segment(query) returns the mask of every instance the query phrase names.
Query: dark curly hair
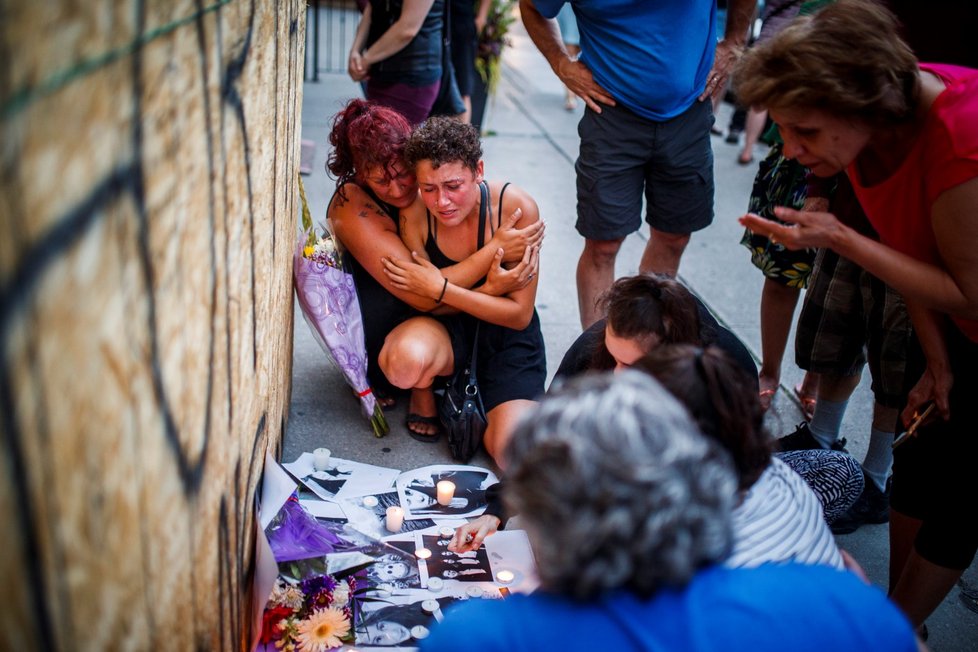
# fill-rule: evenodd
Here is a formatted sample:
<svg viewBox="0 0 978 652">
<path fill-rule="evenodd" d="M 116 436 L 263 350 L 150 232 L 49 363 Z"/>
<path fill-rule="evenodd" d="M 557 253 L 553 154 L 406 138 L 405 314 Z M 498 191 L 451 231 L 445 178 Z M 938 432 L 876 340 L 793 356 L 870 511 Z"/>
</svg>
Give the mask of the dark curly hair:
<svg viewBox="0 0 978 652">
<path fill-rule="evenodd" d="M 657 346 L 632 367 L 651 374 L 688 409 L 702 432 L 720 443 L 731 454 L 738 476 L 739 489 L 744 490 L 753 485 L 771 462 L 771 441 L 763 427 L 764 414 L 759 402 L 756 388 L 751 379 L 734 360 L 720 349 L 712 346 L 702 349 L 696 346 L 679 344 Z"/>
<path fill-rule="evenodd" d="M 415 167 L 422 160 L 429 160 L 433 168 L 437 168 L 446 163 L 460 162 L 471 171 L 475 172 L 482 157 L 481 143 L 478 131 L 473 125 L 448 117 L 441 116 L 427 119 L 413 131 L 404 150 L 404 158 L 411 167 Z"/>
<path fill-rule="evenodd" d="M 607 316 L 607 323 L 618 337 L 639 341 L 644 348 L 654 334 L 661 343 L 676 343 L 701 344 L 700 321 L 696 302 L 689 290 L 679 282 L 665 275 L 642 274 L 618 279 L 599 300 Z M 606 348 L 603 336 L 596 344 L 592 357 L 591 369 L 606 370 L 615 368 L 615 361 Z"/>
<path fill-rule="evenodd" d="M 386 170 L 393 175 L 392 167 L 403 159 L 403 152 L 411 130 L 410 124 L 401 114 L 394 110 L 369 101 L 353 99 L 333 117 L 328 142 L 334 147 L 327 160 L 327 172 L 337 180 L 338 192 L 344 199 L 343 186 L 354 180 L 357 174 L 367 168 L 378 167 Z"/>
</svg>

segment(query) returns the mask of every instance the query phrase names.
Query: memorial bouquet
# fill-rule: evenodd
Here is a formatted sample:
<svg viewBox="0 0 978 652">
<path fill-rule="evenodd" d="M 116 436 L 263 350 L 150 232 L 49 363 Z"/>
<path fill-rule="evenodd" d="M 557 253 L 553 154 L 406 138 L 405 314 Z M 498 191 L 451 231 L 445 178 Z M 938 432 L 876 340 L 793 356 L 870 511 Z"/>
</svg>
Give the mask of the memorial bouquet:
<svg viewBox="0 0 978 652">
<path fill-rule="evenodd" d="M 356 607 L 355 597 L 358 581 L 349 568 L 342 566 L 344 578 L 338 570 L 330 575 L 331 558 L 347 554 L 355 547 L 335 530 L 320 523 L 302 508 L 294 494 L 285 503 L 265 530 L 271 548 L 279 568 L 279 576 L 265 607 L 260 641 L 267 649 L 288 650 L 315 650 L 325 652 L 354 639 L 352 624 Z"/>
<path fill-rule="evenodd" d="M 276 649 L 288 652 L 295 650 L 326 650 L 336 648 L 355 639 L 352 624 L 352 595 L 356 587 L 354 578 L 338 580 L 328 575 L 320 575 L 292 584 L 279 578 L 264 612 L 261 644 L 273 644 Z"/>
<path fill-rule="evenodd" d="M 382 437 L 390 431 L 381 407 L 367 381 L 367 361 L 362 320 L 353 277 L 343 269 L 341 252 L 331 234 L 324 227 L 322 235 L 318 235 L 313 225 L 301 178 L 299 188 L 302 206 L 302 221 L 303 233 L 294 256 L 294 286 L 302 313 L 315 338 L 326 353 L 337 365 L 360 399 L 363 412 L 370 420 L 375 436 Z"/>
<path fill-rule="evenodd" d="M 510 45 L 510 41 L 507 35 L 511 24 L 515 21 L 513 10 L 517 0 L 491 0 L 486 23 L 478 38 L 475 66 L 486 84 L 488 96 L 494 95 L 501 73 L 500 60 L 504 46 Z"/>
</svg>

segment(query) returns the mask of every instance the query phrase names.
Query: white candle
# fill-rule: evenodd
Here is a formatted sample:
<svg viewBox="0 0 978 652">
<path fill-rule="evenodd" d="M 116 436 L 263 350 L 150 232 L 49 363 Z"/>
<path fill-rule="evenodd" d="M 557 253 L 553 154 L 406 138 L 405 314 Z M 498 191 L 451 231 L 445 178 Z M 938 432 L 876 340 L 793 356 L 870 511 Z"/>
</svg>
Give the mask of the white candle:
<svg viewBox="0 0 978 652">
<path fill-rule="evenodd" d="M 508 570 L 500 570 L 496 575 L 497 581 L 503 584 L 508 584 L 514 580 L 515 575 L 512 571 Z"/>
<path fill-rule="evenodd" d="M 437 483 L 437 501 L 440 505 L 447 506 L 451 503 L 456 487 L 454 483 L 446 480 L 442 480 Z"/>
<path fill-rule="evenodd" d="M 402 508 L 398 506 L 392 506 L 387 508 L 386 513 L 386 529 L 391 532 L 399 532 L 403 526 L 404 516 L 404 512 Z"/>
<path fill-rule="evenodd" d="M 416 557 L 423 560 L 427 559 L 431 557 L 432 553 L 428 548 L 420 547 L 415 550 Z"/>
<path fill-rule="evenodd" d="M 314 469 L 317 471 L 324 471 L 330 468 L 331 451 L 327 448 L 318 448 L 313 451 L 314 458 L 313 463 Z"/>
<path fill-rule="evenodd" d="M 449 526 L 444 526 L 439 529 L 439 536 L 442 538 L 449 539 L 453 537 L 455 532 L 454 528 L 448 527 Z"/>
<path fill-rule="evenodd" d="M 379 501 L 378 501 L 377 497 L 370 495 L 363 497 L 362 502 L 364 506 L 369 508 L 376 507 Z"/>
</svg>

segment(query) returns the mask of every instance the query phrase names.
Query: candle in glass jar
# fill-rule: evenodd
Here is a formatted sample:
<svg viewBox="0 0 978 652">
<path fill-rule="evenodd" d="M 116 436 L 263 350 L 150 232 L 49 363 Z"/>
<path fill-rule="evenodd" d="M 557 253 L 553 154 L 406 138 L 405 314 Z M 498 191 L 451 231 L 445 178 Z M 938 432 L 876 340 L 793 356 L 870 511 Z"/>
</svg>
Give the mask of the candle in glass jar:
<svg viewBox="0 0 978 652">
<path fill-rule="evenodd" d="M 313 452 L 313 466 L 316 471 L 324 471 L 330 468 L 331 451 L 327 448 L 316 448 Z"/>
<path fill-rule="evenodd" d="M 386 513 L 386 529 L 391 532 L 399 532 L 403 526 L 404 516 L 404 512 L 402 508 L 398 506 L 392 506 L 387 508 Z"/>
<path fill-rule="evenodd" d="M 437 483 L 437 501 L 440 505 L 447 506 L 451 503 L 456 487 L 453 482 L 446 480 L 442 480 Z"/>
</svg>

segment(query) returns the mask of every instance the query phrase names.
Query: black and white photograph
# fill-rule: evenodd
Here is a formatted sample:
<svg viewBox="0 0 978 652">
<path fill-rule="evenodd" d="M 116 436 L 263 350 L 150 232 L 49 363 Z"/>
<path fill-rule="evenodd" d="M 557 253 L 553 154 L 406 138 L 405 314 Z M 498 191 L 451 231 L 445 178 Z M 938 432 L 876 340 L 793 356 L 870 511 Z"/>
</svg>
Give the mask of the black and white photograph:
<svg viewBox="0 0 978 652">
<path fill-rule="evenodd" d="M 364 602 L 355 630 L 357 645 L 368 646 L 412 646 L 416 644 L 411 632 L 412 628 L 420 626 L 430 630 L 435 618 L 421 607 L 424 600 L 420 600 L 416 597 L 396 596 L 388 600 Z M 439 609 L 443 610 L 450 604 L 458 600 L 458 598 L 443 596 L 436 599 Z"/>
<path fill-rule="evenodd" d="M 394 534 L 386 529 L 386 511 L 388 507 L 401 505 L 398 492 L 392 489 L 386 492 L 344 499 L 340 504 L 351 526 L 375 538 L 382 538 Z M 425 529 L 435 525 L 434 521 L 428 518 L 412 520 L 405 520 L 399 532 L 412 532 Z"/>
<path fill-rule="evenodd" d="M 415 545 L 414 541 L 392 541 L 373 551 L 364 551 L 374 558 L 375 562 L 366 567 L 367 582 L 372 586 L 388 585 L 393 589 L 421 589 L 421 580 L 417 559 L 414 555 Z"/>
<path fill-rule="evenodd" d="M 477 550 L 459 554 L 448 550 L 446 546 L 439 544 L 448 539 L 442 539 L 437 536 L 419 535 L 419 544 L 433 553 L 429 558 L 420 562 L 420 568 L 423 576 L 422 580 L 426 583 L 429 578 L 440 578 L 444 580 L 456 580 L 462 582 L 493 582 L 492 570 L 485 544 Z"/>
<path fill-rule="evenodd" d="M 489 470 L 477 467 L 454 465 L 432 465 L 405 472 L 398 476 L 396 484 L 406 519 L 450 517 L 467 518 L 481 514 L 486 508 L 485 489 L 498 481 L 495 475 Z M 453 486 L 445 505 L 438 502 L 438 483 L 443 481 L 451 482 Z"/>
<path fill-rule="evenodd" d="M 305 451 L 293 462 L 281 465 L 307 489 L 323 500 L 338 500 L 354 496 L 389 490 L 398 474 L 398 470 L 333 457 L 325 469 L 317 470 L 314 465 L 314 454 Z"/>
</svg>

